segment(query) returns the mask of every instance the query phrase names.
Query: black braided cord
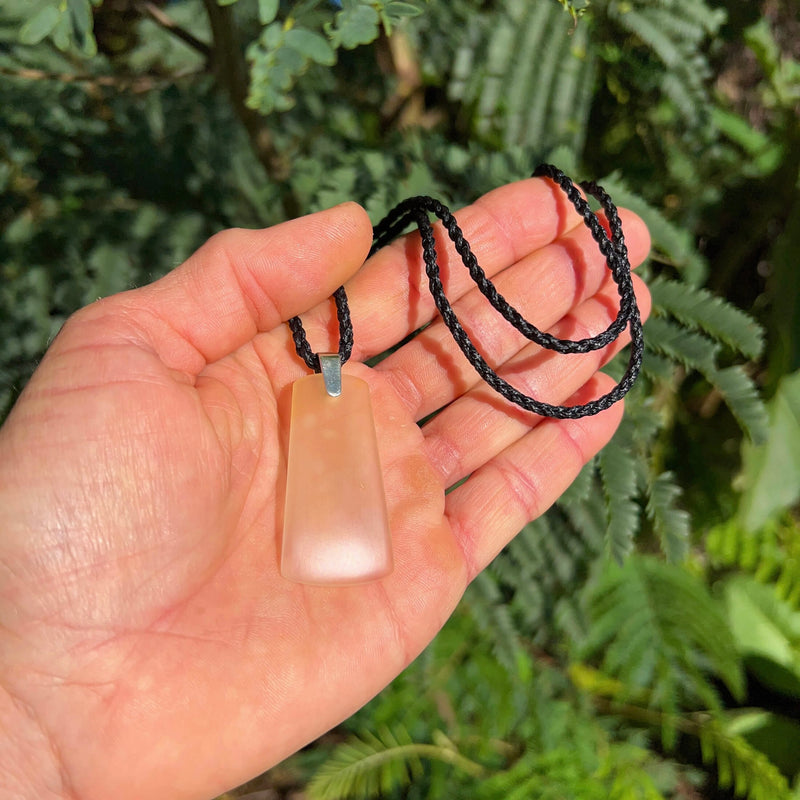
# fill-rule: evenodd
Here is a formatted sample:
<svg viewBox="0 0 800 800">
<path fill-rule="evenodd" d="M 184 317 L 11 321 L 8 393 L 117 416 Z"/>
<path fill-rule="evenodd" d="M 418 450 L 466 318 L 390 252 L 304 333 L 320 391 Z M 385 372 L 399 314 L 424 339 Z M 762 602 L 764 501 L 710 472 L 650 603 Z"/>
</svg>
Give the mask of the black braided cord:
<svg viewBox="0 0 800 800">
<path fill-rule="evenodd" d="M 632 284 L 629 257 L 617 208 L 603 188 L 591 181 L 580 183 L 581 188 L 599 202 L 605 213 L 611 234 L 610 238 L 595 214 L 569 177 L 553 165 L 541 164 L 533 173 L 533 177 L 547 177 L 559 185 L 582 218 L 605 259 L 620 298 L 618 315 L 608 328 L 595 336 L 578 340 L 560 339 L 540 330 L 526 320 L 499 292 L 480 266 L 450 210 L 434 198 L 423 196 L 410 198 L 400 203 L 374 228 L 371 255 L 397 237 L 411 224 L 415 224 L 420 232 L 429 287 L 440 315 L 462 351 L 482 379 L 506 399 L 525 409 L 539 415 L 562 419 L 573 419 L 596 414 L 606 409 L 623 397 L 631 388 L 641 369 L 644 345 L 641 319 Z M 610 392 L 582 405 L 568 406 L 547 404 L 526 395 L 501 378 L 487 363 L 464 330 L 445 294 L 440 276 L 434 234 L 428 214 L 432 214 L 441 221 L 474 282 L 495 309 L 517 330 L 534 343 L 563 354 L 583 353 L 607 347 L 630 325 L 631 348 L 628 366 L 620 381 Z M 353 331 L 345 290 L 342 286 L 334 293 L 340 332 L 339 355 L 342 365 L 350 358 L 353 345 Z M 320 371 L 319 357 L 311 350 L 299 317 L 288 320 L 298 354 L 311 370 Z"/>
</svg>

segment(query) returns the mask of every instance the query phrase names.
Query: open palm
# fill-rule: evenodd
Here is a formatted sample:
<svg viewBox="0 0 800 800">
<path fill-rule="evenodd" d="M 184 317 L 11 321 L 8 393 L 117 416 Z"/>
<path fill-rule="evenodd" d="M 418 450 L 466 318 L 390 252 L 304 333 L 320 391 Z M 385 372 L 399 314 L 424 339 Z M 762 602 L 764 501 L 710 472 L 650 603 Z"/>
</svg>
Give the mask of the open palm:
<svg viewBox="0 0 800 800">
<path fill-rule="evenodd" d="M 208 798 L 261 772 L 352 713 L 399 673 L 435 635 L 474 576 L 526 522 L 544 511 L 615 431 L 622 407 L 577 421 L 543 420 L 506 403 L 480 381 L 439 320 L 427 291 L 417 236 L 402 238 L 361 266 L 371 243 L 371 226 L 362 208 L 348 204 L 266 230 L 225 232 L 215 237 L 178 269 L 154 284 L 96 302 L 76 314 L 62 330 L 0 432 L 0 715 L 17 744 L 0 750 L 3 779 L 22 796 L 79 798 Z M 394 547 L 395 572 L 377 583 L 335 588 L 304 586 L 284 581 L 277 569 L 288 402 L 292 382 L 308 372 L 295 353 L 285 320 L 301 313 L 314 350 L 335 350 L 336 325 L 329 294 L 346 281 L 355 329 L 355 356 L 344 369 L 370 383 Z M 592 238 L 554 184 L 533 178 L 498 189 L 457 215 L 482 265 L 506 297 L 537 325 L 575 339 L 604 329 L 616 312 L 616 292 Z M 540 350 L 503 322 L 473 286 L 441 236 L 440 261 L 451 303 L 485 355 L 512 384 L 547 402 L 581 402 L 608 390 L 610 381 L 596 371 L 611 352 L 565 357 Z M 632 260 L 639 264 L 648 249 L 648 234 L 637 217 L 622 215 Z M 358 362 L 385 351 L 433 319 L 425 330 L 371 369 Z M 637 297 L 646 312 L 647 290 L 636 281 Z M 445 497 L 445 488 L 471 477 Z"/>
</svg>

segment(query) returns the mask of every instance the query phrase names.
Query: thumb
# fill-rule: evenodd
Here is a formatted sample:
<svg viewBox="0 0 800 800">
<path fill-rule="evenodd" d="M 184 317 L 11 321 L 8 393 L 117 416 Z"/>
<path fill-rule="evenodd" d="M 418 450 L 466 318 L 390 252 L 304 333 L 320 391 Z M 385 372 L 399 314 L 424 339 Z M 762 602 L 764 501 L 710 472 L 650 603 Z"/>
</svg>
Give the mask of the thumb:
<svg viewBox="0 0 800 800">
<path fill-rule="evenodd" d="M 122 316 L 129 337 L 131 322 L 169 368 L 196 374 L 209 362 L 216 361 L 251 340 L 257 333 L 271 330 L 284 321 L 307 310 L 326 299 L 362 266 L 372 242 L 372 227 L 365 210 L 352 202 L 260 230 L 230 229 L 214 235 L 182 265 L 153 284 L 99 301 L 78 314 L 84 317 L 100 316 L 108 333 L 118 312 Z"/>
</svg>

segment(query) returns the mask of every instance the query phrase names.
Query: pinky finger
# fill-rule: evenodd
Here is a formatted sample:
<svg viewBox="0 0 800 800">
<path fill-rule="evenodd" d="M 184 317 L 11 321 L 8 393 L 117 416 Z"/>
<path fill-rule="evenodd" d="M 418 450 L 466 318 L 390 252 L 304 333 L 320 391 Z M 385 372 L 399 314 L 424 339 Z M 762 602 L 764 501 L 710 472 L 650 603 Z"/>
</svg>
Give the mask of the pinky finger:
<svg viewBox="0 0 800 800">
<path fill-rule="evenodd" d="M 472 473 L 469 479 L 446 497 L 446 511 L 453 533 L 463 552 L 469 571 L 468 579 L 473 579 L 525 525 L 545 512 L 570 485 L 584 465 L 611 439 L 621 419 L 624 404 L 620 402 L 597 415 L 573 420 L 545 419 L 527 434 Z M 594 375 L 569 402 L 573 404 L 609 391 L 614 382 L 607 376 L 600 373 Z"/>
</svg>

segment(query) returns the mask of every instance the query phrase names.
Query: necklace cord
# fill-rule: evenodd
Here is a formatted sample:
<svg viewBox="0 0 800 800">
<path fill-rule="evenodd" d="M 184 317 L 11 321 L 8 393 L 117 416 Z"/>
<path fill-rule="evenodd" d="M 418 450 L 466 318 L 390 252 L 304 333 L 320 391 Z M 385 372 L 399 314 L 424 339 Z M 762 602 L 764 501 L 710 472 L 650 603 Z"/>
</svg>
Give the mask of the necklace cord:
<svg viewBox="0 0 800 800">
<path fill-rule="evenodd" d="M 644 347 L 642 324 L 632 284 L 629 257 L 617 208 L 605 190 L 593 181 L 581 182 L 581 188 L 600 203 L 609 225 L 610 237 L 589 205 L 568 176 L 553 165 L 541 164 L 533 173 L 533 177 L 547 177 L 559 185 L 583 220 L 605 259 L 620 298 L 618 315 L 605 330 L 594 336 L 578 340 L 561 339 L 539 329 L 526 320 L 499 292 L 480 266 L 452 213 L 443 203 L 428 196 L 413 197 L 401 202 L 375 226 L 370 256 L 396 238 L 412 223 L 419 229 L 429 287 L 438 311 L 459 347 L 482 379 L 506 399 L 525 409 L 539 415 L 563 419 L 573 419 L 596 414 L 606 409 L 623 397 L 633 385 L 641 369 Z M 517 330 L 530 340 L 544 348 L 565 354 L 585 353 L 609 346 L 629 325 L 631 341 L 630 358 L 625 372 L 615 388 L 595 400 L 576 406 L 551 405 L 535 399 L 514 388 L 490 367 L 468 336 L 447 298 L 441 281 L 433 229 L 429 213 L 440 220 L 474 282 L 493 307 Z M 340 286 L 334 293 L 339 329 L 339 357 L 342 365 L 351 357 L 353 345 L 353 330 L 345 288 Z M 320 372 L 319 356 L 311 350 L 300 317 L 293 317 L 288 322 L 299 357 L 315 372 Z"/>
</svg>

